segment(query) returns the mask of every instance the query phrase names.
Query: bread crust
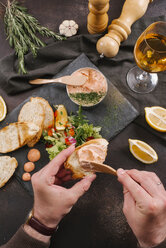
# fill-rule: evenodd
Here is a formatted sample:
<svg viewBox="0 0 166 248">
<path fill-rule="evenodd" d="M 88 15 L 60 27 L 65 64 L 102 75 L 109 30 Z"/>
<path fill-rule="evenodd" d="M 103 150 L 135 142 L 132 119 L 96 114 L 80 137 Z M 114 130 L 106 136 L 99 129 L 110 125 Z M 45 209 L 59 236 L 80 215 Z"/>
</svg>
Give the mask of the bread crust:
<svg viewBox="0 0 166 248">
<path fill-rule="evenodd" d="M 90 175 L 94 173 L 92 172 L 88 172 L 79 166 L 79 163 L 77 153 L 78 150 L 83 147 L 91 144 L 100 144 L 102 143 L 107 146 L 108 145 L 108 141 L 106 139 L 100 138 L 99 139 L 95 139 L 88 141 L 81 145 L 77 147 L 76 148 L 74 152 L 69 156 L 64 165 L 66 169 L 68 169 L 72 171 L 73 173 L 72 177 L 75 179 L 82 178 L 88 175 Z M 74 168 L 73 163 L 76 162 L 77 159 L 78 167 L 77 169 Z M 102 151 L 105 152 L 105 158 L 107 154 L 107 149 Z"/>
<path fill-rule="evenodd" d="M 34 137 L 35 137 L 39 130 L 39 127 L 33 123 L 27 122 L 15 122 L 17 123 L 12 123 L 5 127 L 0 130 L 0 152 L 3 153 L 7 153 L 15 150 L 25 145 Z"/>
<path fill-rule="evenodd" d="M 17 168 L 18 164 L 17 160 L 13 157 L 7 156 L 1 156 L 0 159 L 0 188 L 4 186 L 9 179 L 11 178 L 14 173 L 16 168 Z"/>
<path fill-rule="evenodd" d="M 35 137 L 28 142 L 27 145 L 30 147 L 32 147 L 39 141 L 42 134 L 43 127 L 45 115 L 45 113 L 43 105 L 39 102 L 38 103 L 32 102 L 28 102 L 26 103 L 25 103 L 20 111 L 18 118 L 18 122 L 24 121 L 28 122 L 32 122 L 37 125 L 39 126 L 39 130 Z"/>
<path fill-rule="evenodd" d="M 46 99 L 45 99 L 41 97 L 33 97 L 29 100 L 32 102 L 40 103 L 42 104 L 44 109 L 45 115 L 43 126 L 43 129 L 48 129 L 50 127 L 54 127 L 54 113 L 52 108 Z"/>
</svg>

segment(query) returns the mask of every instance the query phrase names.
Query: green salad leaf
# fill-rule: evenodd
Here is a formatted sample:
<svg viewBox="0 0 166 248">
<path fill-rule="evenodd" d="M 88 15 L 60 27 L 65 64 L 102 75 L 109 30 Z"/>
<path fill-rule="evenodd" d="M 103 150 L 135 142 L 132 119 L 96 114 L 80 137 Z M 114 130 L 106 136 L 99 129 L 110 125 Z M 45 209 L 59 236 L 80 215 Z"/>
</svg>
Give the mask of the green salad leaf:
<svg viewBox="0 0 166 248">
<path fill-rule="evenodd" d="M 55 146 L 54 144 L 52 147 L 48 148 L 46 148 L 46 152 L 47 151 L 49 155 L 49 159 L 51 160 L 56 156 L 63 150 L 67 148 L 67 147 L 63 142 L 59 141 L 56 140 Z"/>
<path fill-rule="evenodd" d="M 89 120 L 87 120 L 87 117 L 82 114 L 82 110 L 81 106 L 79 106 L 79 110 L 77 111 L 77 115 L 73 115 L 69 116 L 69 121 L 75 128 L 75 135 L 74 137 L 76 140 L 77 141 L 76 146 L 82 145 L 84 143 L 89 139 L 95 138 L 99 138 L 103 137 L 98 133 L 101 131 L 101 127 L 94 127 L 93 124 L 89 124 Z"/>
<path fill-rule="evenodd" d="M 48 135 L 48 130 L 44 130 L 43 133 L 43 140 L 46 145 L 46 149 L 49 155 L 50 160 L 51 160 L 63 150 L 67 148 L 68 146 L 74 142 L 75 142 L 77 146 L 81 145 L 87 141 L 92 139 L 101 138 L 102 136 L 100 135 L 101 127 L 97 126 L 93 126 L 93 124 L 90 124 L 89 121 L 86 116 L 83 115 L 81 106 L 79 106 L 79 110 L 78 110 L 76 115 L 70 114 L 70 116 L 68 116 L 68 126 L 67 124 L 65 130 L 61 131 L 57 131 L 54 127 L 51 131 L 51 136 Z M 72 133 L 74 134 L 71 134 L 71 128 L 72 129 Z"/>
</svg>

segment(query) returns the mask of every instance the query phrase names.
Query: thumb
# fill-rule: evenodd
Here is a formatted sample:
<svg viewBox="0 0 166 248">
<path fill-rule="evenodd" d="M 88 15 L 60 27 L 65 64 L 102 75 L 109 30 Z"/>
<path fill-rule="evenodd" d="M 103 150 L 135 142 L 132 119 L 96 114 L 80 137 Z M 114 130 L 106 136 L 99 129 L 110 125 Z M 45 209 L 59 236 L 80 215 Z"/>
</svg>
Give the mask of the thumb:
<svg viewBox="0 0 166 248">
<path fill-rule="evenodd" d="M 69 189 L 70 193 L 74 196 L 75 202 L 86 192 L 87 192 L 95 178 L 96 178 L 96 176 L 94 173 L 93 175 L 87 176 L 77 183 L 71 188 Z"/>
<path fill-rule="evenodd" d="M 75 149 L 75 147 L 76 146 L 72 145 L 66 149 L 62 151 L 52 160 L 44 167 L 44 170 L 47 175 L 54 175 L 52 176 L 56 175 L 66 160 L 72 153 Z"/>
</svg>

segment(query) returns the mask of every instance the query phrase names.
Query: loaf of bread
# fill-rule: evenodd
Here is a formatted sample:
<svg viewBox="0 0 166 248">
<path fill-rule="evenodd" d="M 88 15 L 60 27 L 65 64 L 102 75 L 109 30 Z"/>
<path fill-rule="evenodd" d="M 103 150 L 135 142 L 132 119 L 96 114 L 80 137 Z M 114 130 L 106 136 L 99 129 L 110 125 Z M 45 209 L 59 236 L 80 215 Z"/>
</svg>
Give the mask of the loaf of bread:
<svg viewBox="0 0 166 248">
<path fill-rule="evenodd" d="M 11 177 L 15 171 L 15 170 L 18 165 L 17 161 L 14 157 L 6 156 L 1 156 L 0 159 L 0 188 L 4 186 L 5 184 Z"/>
<path fill-rule="evenodd" d="M 18 118 L 18 122 L 30 122 L 36 124 L 39 128 L 39 130 L 35 137 L 32 139 L 27 143 L 29 147 L 32 147 L 39 141 L 42 134 L 43 127 L 45 115 L 45 113 L 43 105 L 39 102 L 38 103 L 30 101 L 23 105 L 22 109 L 20 111 Z"/>
<path fill-rule="evenodd" d="M 33 123 L 25 122 L 15 122 L 17 123 L 12 123 L 9 125 L 5 127 L 0 130 L 0 153 L 7 153 L 15 150 L 25 145 L 31 140 L 35 137 L 39 130 L 39 127 Z"/>
<path fill-rule="evenodd" d="M 43 129 L 48 129 L 50 127 L 54 127 L 54 113 L 52 109 L 52 108 L 48 102 L 48 101 L 41 97 L 32 97 L 31 100 L 31 102 L 37 103 L 35 104 L 41 103 L 44 109 L 45 116 L 43 125 Z"/>
<path fill-rule="evenodd" d="M 65 167 L 66 169 L 70 169 L 73 173 L 73 178 L 82 178 L 93 173 L 85 170 L 80 165 L 81 160 L 91 161 L 96 162 L 103 163 L 105 160 L 107 153 L 107 148 L 108 144 L 107 140 L 103 139 L 104 138 L 100 138 L 98 139 L 94 139 L 87 142 L 82 145 L 77 147 L 74 152 L 70 155 L 65 163 Z"/>
</svg>

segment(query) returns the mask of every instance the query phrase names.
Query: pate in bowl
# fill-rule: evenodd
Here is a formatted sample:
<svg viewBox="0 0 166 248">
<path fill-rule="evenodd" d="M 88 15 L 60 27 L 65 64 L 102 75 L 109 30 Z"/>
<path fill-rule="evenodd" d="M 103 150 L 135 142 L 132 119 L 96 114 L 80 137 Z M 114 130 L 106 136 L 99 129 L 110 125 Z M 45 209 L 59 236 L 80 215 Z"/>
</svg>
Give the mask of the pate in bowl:
<svg viewBox="0 0 166 248">
<path fill-rule="evenodd" d="M 96 105 L 100 103 L 105 97 L 107 93 L 108 87 L 107 79 L 105 77 L 99 70 L 93 68 L 87 67 L 83 68 L 81 68 L 73 73 L 72 75 L 80 73 L 86 76 L 87 78 L 85 83 L 81 86 L 72 86 L 68 85 L 66 86 L 67 90 L 67 93 L 69 97 L 75 104 L 80 105 L 84 107 L 91 107 Z"/>
</svg>

